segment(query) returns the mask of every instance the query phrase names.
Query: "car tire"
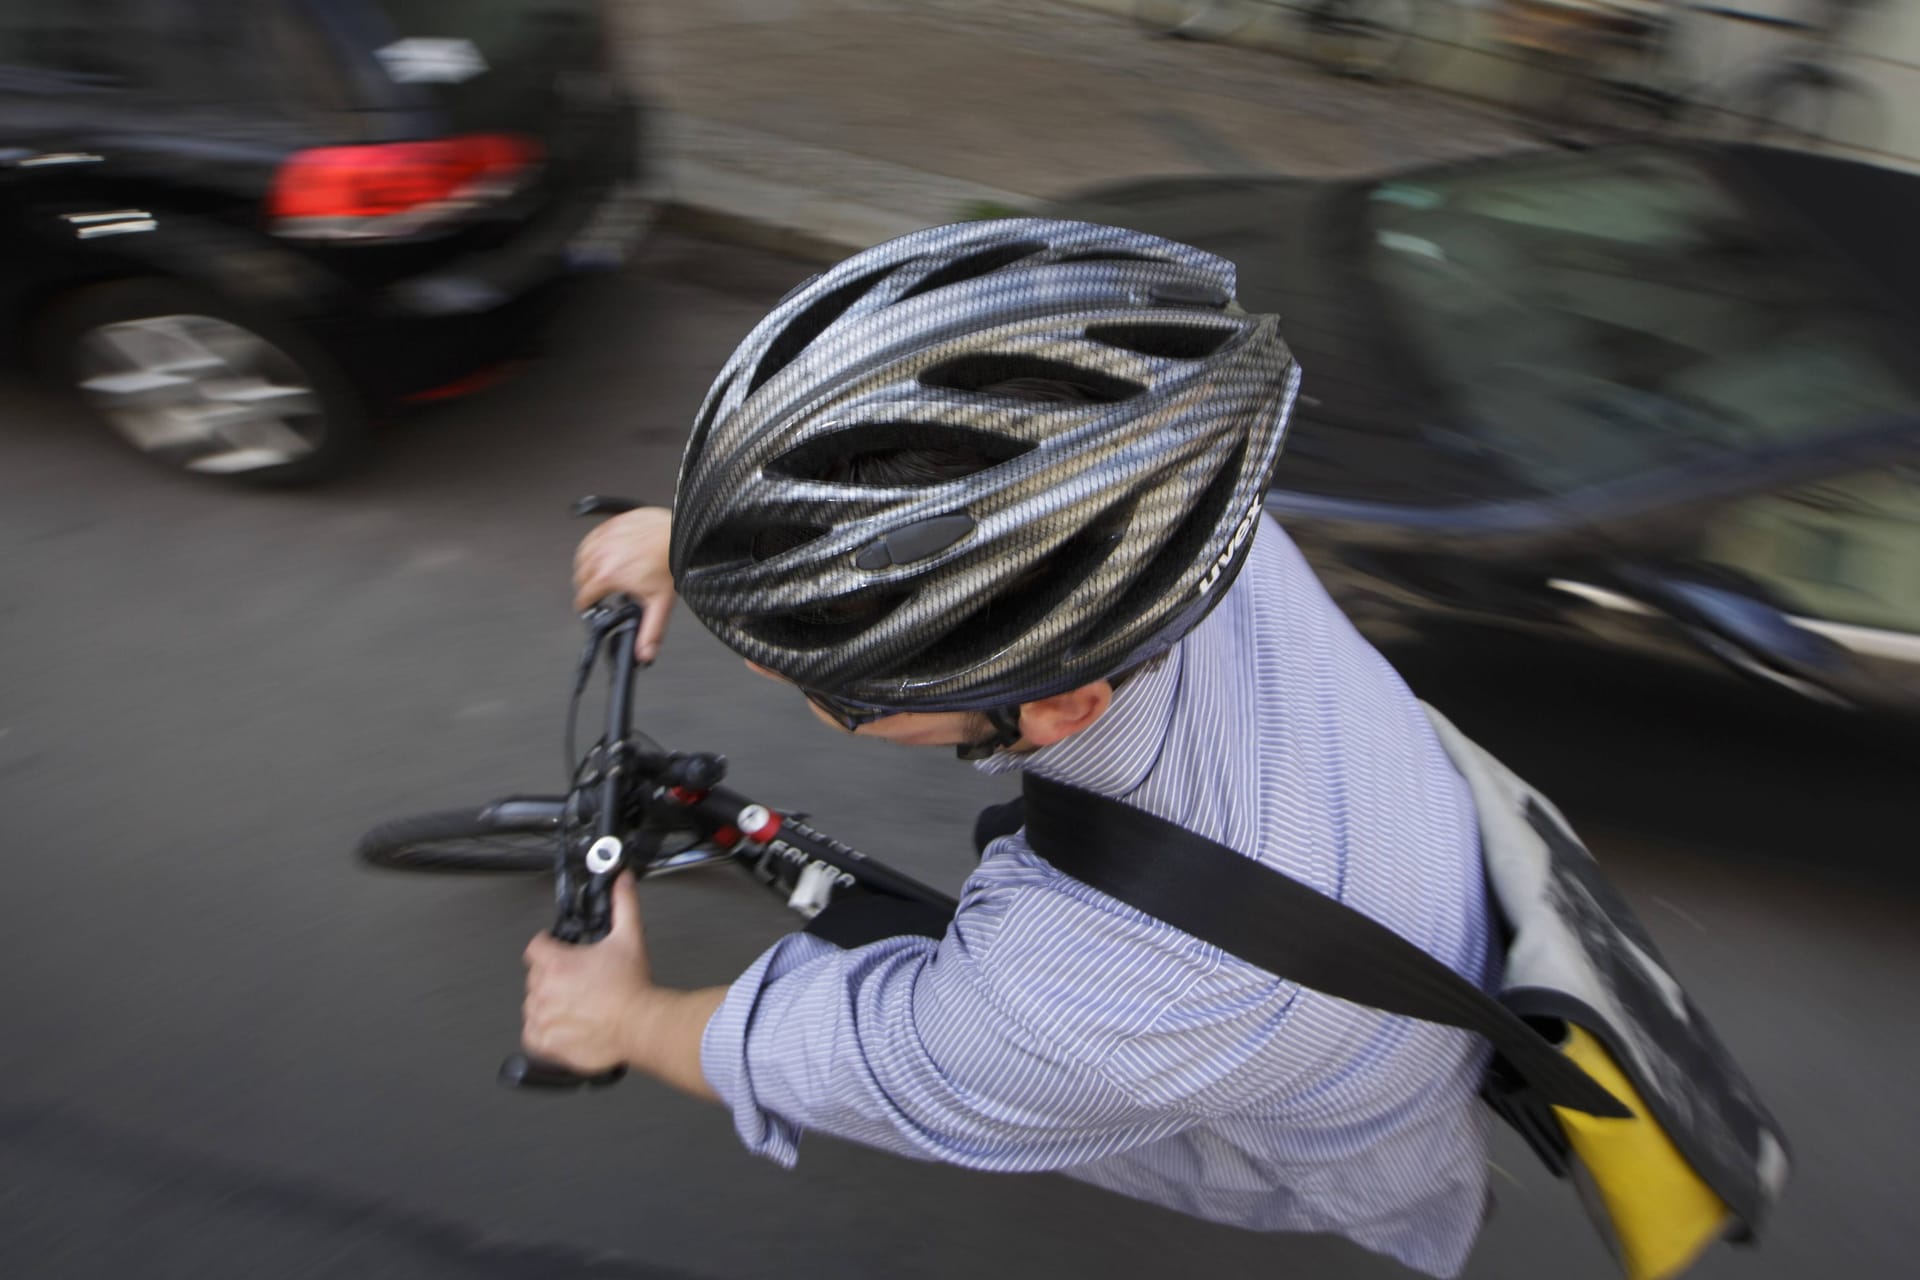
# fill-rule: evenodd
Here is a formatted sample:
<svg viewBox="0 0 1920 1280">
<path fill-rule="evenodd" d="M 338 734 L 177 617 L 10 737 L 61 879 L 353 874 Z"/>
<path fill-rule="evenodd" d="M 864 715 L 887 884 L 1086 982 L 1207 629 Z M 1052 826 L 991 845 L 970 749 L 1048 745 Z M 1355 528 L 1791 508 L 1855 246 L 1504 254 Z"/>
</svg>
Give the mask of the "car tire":
<svg viewBox="0 0 1920 1280">
<path fill-rule="evenodd" d="M 313 341 L 285 324 L 254 316 L 204 291 L 168 279 L 134 279 L 86 287 L 51 307 L 37 333 L 42 364 L 78 395 L 94 415 L 130 445 L 165 465 L 250 486 L 293 486 L 329 479 L 356 464 L 366 452 L 369 430 L 363 402 L 339 367 Z"/>
</svg>

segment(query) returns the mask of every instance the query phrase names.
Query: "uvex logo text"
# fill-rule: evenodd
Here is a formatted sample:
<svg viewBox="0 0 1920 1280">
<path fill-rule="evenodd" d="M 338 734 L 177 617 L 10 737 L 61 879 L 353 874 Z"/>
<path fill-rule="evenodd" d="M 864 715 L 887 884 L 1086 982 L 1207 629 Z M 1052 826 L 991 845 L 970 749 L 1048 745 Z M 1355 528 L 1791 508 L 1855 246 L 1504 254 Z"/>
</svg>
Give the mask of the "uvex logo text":
<svg viewBox="0 0 1920 1280">
<path fill-rule="evenodd" d="M 1196 593 L 1204 595 L 1216 585 L 1243 545 L 1252 532 L 1262 508 L 1262 495 L 1257 491 L 1251 504 L 1236 527 L 1225 548 L 1197 584 Z"/>
</svg>

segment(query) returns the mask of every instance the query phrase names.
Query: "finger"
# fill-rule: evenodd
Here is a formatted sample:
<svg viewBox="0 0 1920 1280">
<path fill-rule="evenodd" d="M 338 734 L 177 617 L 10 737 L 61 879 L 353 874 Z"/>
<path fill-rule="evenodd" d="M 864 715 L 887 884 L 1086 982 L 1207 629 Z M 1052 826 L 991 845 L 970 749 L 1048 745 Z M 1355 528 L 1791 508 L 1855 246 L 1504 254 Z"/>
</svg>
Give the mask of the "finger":
<svg viewBox="0 0 1920 1280">
<path fill-rule="evenodd" d="M 623 871 L 611 887 L 610 896 L 612 915 L 609 937 L 637 937 L 641 929 L 641 918 L 634 877 L 632 871 Z"/>
<path fill-rule="evenodd" d="M 583 611 L 591 606 L 607 593 L 604 570 L 600 562 L 596 559 L 576 566 L 574 577 L 575 596 L 574 601 L 576 611 Z"/>
<path fill-rule="evenodd" d="M 548 959 L 557 943 L 549 934 L 542 933 L 534 936 L 523 952 L 522 960 L 524 965 L 531 968 Z"/>
<path fill-rule="evenodd" d="M 605 521 L 596 524 L 586 532 L 578 545 L 582 552 L 591 552 L 604 544 L 610 535 L 608 531 L 610 526 L 617 523 L 617 517 L 613 520 Z"/>
<path fill-rule="evenodd" d="M 608 557 L 606 550 L 606 526 L 602 525 L 592 531 L 577 545 L 573 558 L 573 578 L 576 586 L 585 589 L 596 581 L 604 580 L 607 571 Z"/>
<path fill-rule="evenodd" d="M 646 606 L 636 638 L 635 650 L 637 658 L 644 663 L 651 663 L 657 656 L 666 630 L 672 607 L 672 601 L 670 596 L 667 600 L 652 600 Z"/>
<path fill-rule="evenodd" d="M 597 559 L 598 543 L 597 536 L 600 531 L 597 529 L 591 532 L 578 543 L 573 554 L 573 568 L 576 579 L 584 575 L 592 563 Z"/>
</svg>

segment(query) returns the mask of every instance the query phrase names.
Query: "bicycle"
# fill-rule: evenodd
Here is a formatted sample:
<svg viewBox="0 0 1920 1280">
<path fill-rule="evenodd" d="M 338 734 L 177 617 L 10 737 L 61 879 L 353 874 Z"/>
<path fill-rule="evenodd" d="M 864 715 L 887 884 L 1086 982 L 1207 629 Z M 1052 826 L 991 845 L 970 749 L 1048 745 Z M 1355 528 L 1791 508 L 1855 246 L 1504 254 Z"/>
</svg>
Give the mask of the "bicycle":
<svg viewBox="0 0 1920 1280">
<path fill-rule="evenodd" d="M 1559 92 L 1531 104 L 1535 132 L 1562 144 L 1652 137 L 1674 132 L 1816 149 L 1830 141 L 1837 104 L 1846 101 L 1875 108 L 1878 98 L 1864 82 L 1835 65 L 1844 52 L 1839 38 L 1872 0 L 1816 0 L 1810 16 L 1786 17 L 1717 5 L 1665 0 L 1658 4 L 1544 0 L 1506 0 L 1498 16 L 1500 40 L 1524 55 Z M 1739 25 L 1792 39 L 1790 47 L 1753 60 L 1719 86 L 1690 72 L 1679 50 L 1689 17 Z"/>
<path fill-rule="evenodd" d="M 400 870 L 553 874 L 557 911 L 551 934 L 565 942 L 588 943 L 603 937 L 611 926 L 609 890 L 623 869 L 651 878 L 710 865 L 733 864 L 785 897 L 789 908 L 810 919 L 842 892 L 878 894 L 952 915 L 956 900 L 804 824 L 805 814 L 764 806 L 720 785 L 726 775 L 726 759 L 718 754 L 670 752 L 633 727 L 633 684 L 641 668 L 633 649 L 642 614 L 636 602 L 613 596 L 583 613 L 588 639 L 575 674 L 565 730 L 569 785 L 564 795 L 513 795 L 473 809 L 448 810 L 389 821 L 369 830 L 358 843 L 358 857 L 378 867 Z M 501 1083 L 517 1088 L 605 1087 L 625 1075 L 620 1067 L 590 1078 L 516 1052 L 500 1066 Z M 596 667 L 604 663 L 609 679 L 603 734 L 584 755 L 574 752 L 579 707 Z M 578 516 L 617 514 L 639 505 L 623 499 L 590 495 L 573 505 Z"/>
<path fill-rule="evenodd" d="M 1225 40 L 1251 24 L 1259 7 L 1290 9 L 1293 20 L 1301 29 L 1308 59 L 1321 68 L 1338 75 L 1384 82 L 1394 80 L 1405 74 L 1416 34 L 1429 33 L 1434 17 L 1452 3 L 1437 4 L 1430 0 L 1306 0 L 1298 5 L 1277 0 L 1135 0 L 1134 20 L 1156 35 L 1182 39 Z"/>
</svg>

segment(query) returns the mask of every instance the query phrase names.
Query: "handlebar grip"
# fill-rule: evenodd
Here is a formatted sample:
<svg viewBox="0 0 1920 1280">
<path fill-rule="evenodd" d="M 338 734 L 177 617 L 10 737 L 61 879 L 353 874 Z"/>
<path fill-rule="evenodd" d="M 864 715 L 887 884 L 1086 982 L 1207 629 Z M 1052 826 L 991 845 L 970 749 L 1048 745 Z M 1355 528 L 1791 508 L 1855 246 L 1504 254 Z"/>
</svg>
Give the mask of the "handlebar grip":
<svg viewBox="0 0 1920 1280">
<path fill-rule="evenodd" d="M 616 1083 L 626 1075 L 626 1067 L 615 1067 L 593 1076 L 584 1076 L 560 1065 L 531 1057 L 521 1052 L 514 1052 L 503 1061 L 499 1073 L 499 1082 L 508 1088 L 531 1088 L 557 1090 L 583 1087 L 604 1088 Z"/>
</svg>

